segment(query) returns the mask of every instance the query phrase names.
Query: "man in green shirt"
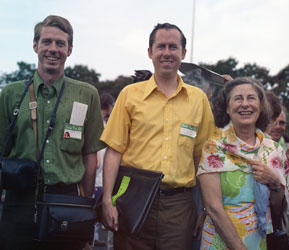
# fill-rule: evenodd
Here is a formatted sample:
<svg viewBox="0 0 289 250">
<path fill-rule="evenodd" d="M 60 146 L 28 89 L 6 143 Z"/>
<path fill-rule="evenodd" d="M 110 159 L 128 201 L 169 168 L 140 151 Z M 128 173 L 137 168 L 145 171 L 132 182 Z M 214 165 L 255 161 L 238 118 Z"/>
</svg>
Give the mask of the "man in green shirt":
<svg viewBox="0 0 289 250">
<path fill-rule="evenodd" d="M 104 147 L 103 143 L 98 141 L 103 129 L 103 124 L 100 109 L 99 95 L 96 88 L 88 84 L 65 77 L 64 72 L 65 61 L 72 52 L 73 44 L 73 30 L 68 20 L 58 16 L 48 16 L 44 21 L 39 23 L 35 26 L 34 33 L 33 49 L 38 54 L 38 67 L 33 79 L 34 93 L 37 104 L 37 144 L 35 140 L 29 106 L 30 100 L 30 95 L 28 90 L 20 107 L 18 116 L 5 152 L 5 157 L 25 159 L 36 161 L 36 146 L 41 150 L 50 121 L 52 113 L 64 82 L 64 89 L 57 112 L 53 131 L 45 142 L 46 146 L 41 162 L 41 178 L 44 184 L 44 192 L 60 194 L 79 195 L 79 189 L 83 195 L 89 197 L 93 194 L 97 161 L 96 152 Z M 35 190 L 17 192 L 10 190 L 6 190 L 6 196 L 0 226 L 0 249 L 81 249 L 82 243 L 78 242 L 68 243 L 64 246 L 54 245 L 37 246 L 32 240 L 33 236 L 33 218 L 34 210 L 33 206 Z M 25 80 L 6 85 L 0 95 L 0 151 L 2 151 L 9 125 L 13 117 L 13 113 L 25 88 Z"/>
</svg>

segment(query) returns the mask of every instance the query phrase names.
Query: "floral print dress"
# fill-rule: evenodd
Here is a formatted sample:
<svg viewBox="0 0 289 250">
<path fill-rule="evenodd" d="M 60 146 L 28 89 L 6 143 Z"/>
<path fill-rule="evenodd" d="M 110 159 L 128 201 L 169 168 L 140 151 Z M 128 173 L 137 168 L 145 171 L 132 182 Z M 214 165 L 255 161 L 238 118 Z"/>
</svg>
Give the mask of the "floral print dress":
<svg viewBox="0 0 289 250">
<path fill-rule="evenodd" d="M 217 130 L 215 134 L 204 144 L 201 161 L 199 166 L 197 175 L 208 173 L 219 172 L 222 192 L 222 198 L 225 210 L 232 221 L 241 239 L 242 239 L 248 250 L 266 249 L 266 240 L 263 239 L 257 228 L 257 217 L 254 210 L 255 200 L 253 190 L 254 180 L 250 160 L 259 160 L 274 170 L 279 177 L 283 185 L 287 187 L 285 190 L 288 191 L 288 176 L 289 169 L 284 152 L 281 147 L 258 129 L 256 131 L 257 139 L 256 145 L 251 147 L 236 136 L 231 122 L 227 126 L 222 129 Z M 207 216 L 204 225 L 202 235 L 201 249 L 220 250 L 228 249 L 226 245 L 217 232 L 211 219 Z M 272 226 L 269 206 L 267 212 L 267 233 L 272 233 Z"/>
</svg>

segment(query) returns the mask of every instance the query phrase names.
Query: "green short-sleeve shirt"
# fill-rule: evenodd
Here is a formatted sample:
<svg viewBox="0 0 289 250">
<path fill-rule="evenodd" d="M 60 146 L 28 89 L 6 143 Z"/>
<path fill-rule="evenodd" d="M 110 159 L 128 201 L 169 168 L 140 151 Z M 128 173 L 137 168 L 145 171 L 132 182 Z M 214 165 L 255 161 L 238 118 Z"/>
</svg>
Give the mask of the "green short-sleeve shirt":
<svg viewBox="0 0 289 250">
<path fill-rule="evenodd" d="M 64 79 L 66 82 L 64 90 L 57 112 L 54 128 L 47 141 L 41 164 L 45 184 L 52 185 L 61 182 L 69 184 L 79 182 L 85 172 L 82 155 L 96 152 L 106 146 L 99 139 L 103 129 L 103 123 L 100 111 L 100 104 L 98 92 L 96 88 L 89 84 L 71 79 L 63 76 L 51 86 L 45 85 L 36 71 L 33 81 L 36 101 L 37 101 L 37 124 L 39 151 L 40 151 L 49 123 L 55 105 Z M 9 158 L 14 157 L 33 160 L 36 160 L 36 147 L 29 107 L 30 96 L 28 91 L 20 108 L 6 155 Z M 19 81 L 8 85 L 1 90 L 0 97 L 0 150 L 2 150 L 7 132 L 7 128 L 13 117 L 13 112 L 16 107 L 25 88 L 25 81 Z"/>
</svg>

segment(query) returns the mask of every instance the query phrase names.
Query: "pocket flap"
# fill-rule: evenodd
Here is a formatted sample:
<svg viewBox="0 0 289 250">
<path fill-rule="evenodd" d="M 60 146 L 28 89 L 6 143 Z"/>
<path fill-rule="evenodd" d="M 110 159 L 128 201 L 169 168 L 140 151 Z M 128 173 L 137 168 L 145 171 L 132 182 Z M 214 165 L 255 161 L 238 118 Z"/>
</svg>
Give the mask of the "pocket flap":
<svg viewBox="0 0 289 250">
<path fill-rule="evenodd" d="M 96 211 L 90 208 L 76 207 L 65 207 L 53 206 L 48 208 L 49 211 L 49 215 L 56 221 L 60 223 L 64 222 L 65 220 L 68 224 L 71 223 L 75 223 L 87 221 L 96 220 Z"/>
</svg>

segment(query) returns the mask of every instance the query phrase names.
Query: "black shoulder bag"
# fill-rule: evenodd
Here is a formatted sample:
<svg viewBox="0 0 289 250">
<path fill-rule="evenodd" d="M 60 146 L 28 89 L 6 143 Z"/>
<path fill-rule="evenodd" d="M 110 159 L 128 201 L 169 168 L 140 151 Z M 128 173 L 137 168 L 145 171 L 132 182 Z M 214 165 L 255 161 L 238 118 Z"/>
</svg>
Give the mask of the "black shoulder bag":
<svg viewBox="0 0 289 250">
<path fill-rule="evenodd" d="M 286 221 L 284 217 L 288 215 L 286 214 L 287 206 L 285 195 L 284 196 L 282 200 L 283 201 L 278 200 L 278 196 L 275 197 L 274 193 L 279 191 L 271 191 L 270 196 L 270 201 L 271 215 L 273 227 L 273 233 L 267 235 L 266 239 L 267 241 L 267 249 L 270 250 L 288 250 L 289 248 L 289 244 L 286 229 Z"/>
<path fill-rule="evenodd" d="M 19 103 L 17 107 L 13 113 L 13 118 L 10 124 L 9 123 L 6 139 L 1 153 L 0 160 L 0 172 L 1 170 L 0 179 L 1 188 L 0 192 L 1 194 L 3 189 L 10 190 L 17 192 L 21 192 L 28 189 L 32 189 L 36 187 L 36 182 L 37 166 L 36 162 L 27 159 L 11 158 L 4 158 L 4 155 L 7 149 L 8 143 L 12 135 L 12 130 L 17 119 L 20 107 L 27 92 L 29 87 L 33 81 L 33 78 L 25 82 L 26 86 L 24 91 L 21 96 Z"/>
</svg>

